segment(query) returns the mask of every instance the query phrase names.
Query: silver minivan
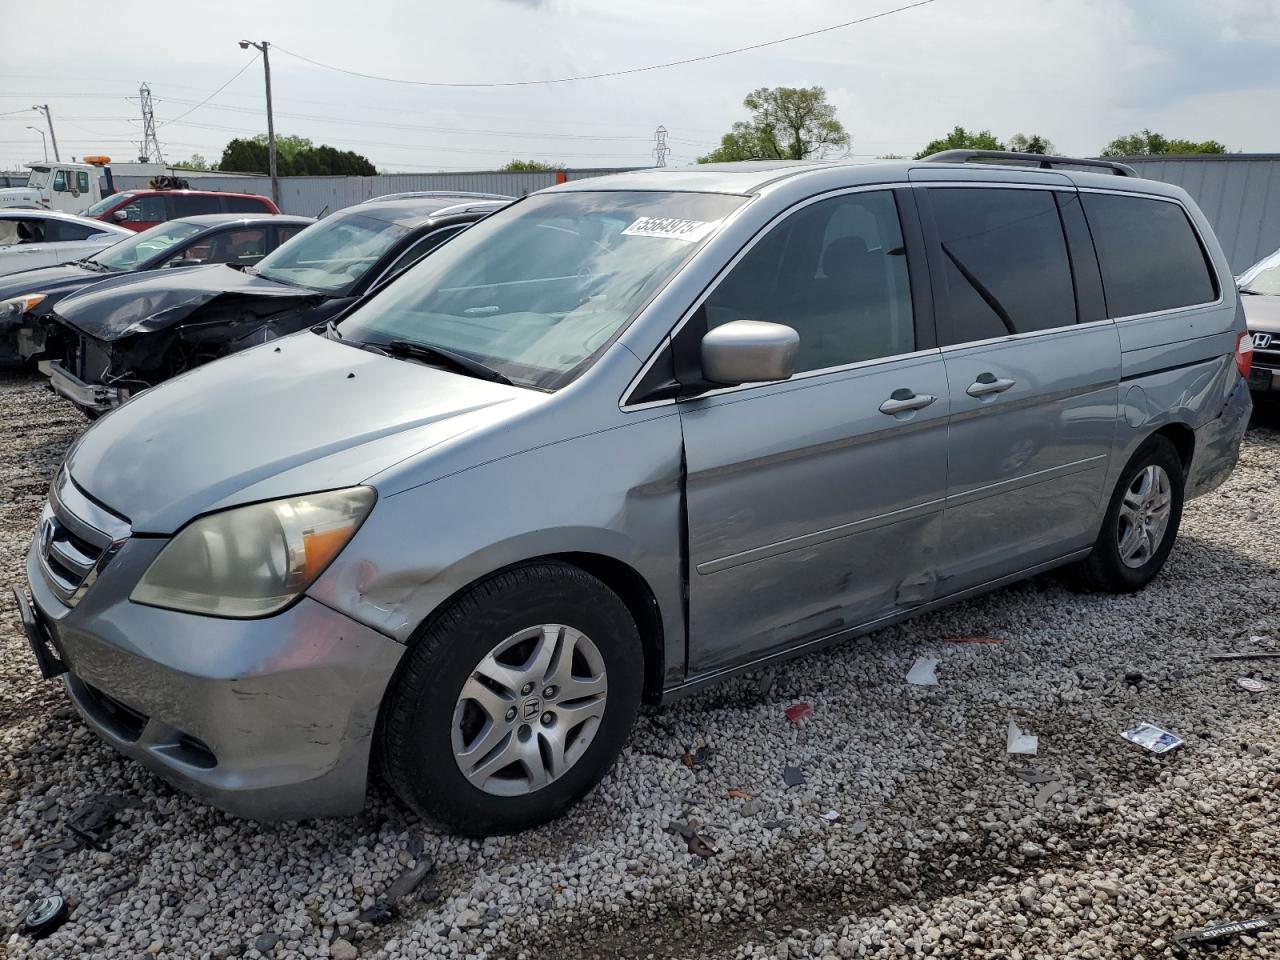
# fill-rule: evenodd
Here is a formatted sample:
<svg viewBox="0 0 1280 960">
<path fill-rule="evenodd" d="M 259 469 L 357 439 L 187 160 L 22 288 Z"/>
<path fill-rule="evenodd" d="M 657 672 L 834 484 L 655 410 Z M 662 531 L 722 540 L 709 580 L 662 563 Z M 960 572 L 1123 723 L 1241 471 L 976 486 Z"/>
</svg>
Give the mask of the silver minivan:
<svg viewBox="0 0 1280 960">
<path fill-rule="evenodd" d="M 568 183 L 527 197 L 473 226 L 334 324 L 275 340 L 151 388 L 92 426 L 72 448 L 55 480 L 26 564 L 30 594 L 18 600 L 42 672 L 63 676 L 78 710 L 105 740 L 176 784 L 230 812 L 265 820 L 357 811 L 375 765 L 412 809 L 472 834 L 519 830 L 555 817 L 602 778 L 624 745 L 639 707 L 1056 567 L 1094 591 L 1137 591 L 1159 572 L 1173 546 L 1185 500 L 1216 488 L 1233 469 L 1249 414 L 1249 340 L 1231 272 L 1205 218 L 1183 191 L 1104 162 L 949 153 L 936 160 L 874 164 L 767 162 L 644 171 Z"/>
</svg>

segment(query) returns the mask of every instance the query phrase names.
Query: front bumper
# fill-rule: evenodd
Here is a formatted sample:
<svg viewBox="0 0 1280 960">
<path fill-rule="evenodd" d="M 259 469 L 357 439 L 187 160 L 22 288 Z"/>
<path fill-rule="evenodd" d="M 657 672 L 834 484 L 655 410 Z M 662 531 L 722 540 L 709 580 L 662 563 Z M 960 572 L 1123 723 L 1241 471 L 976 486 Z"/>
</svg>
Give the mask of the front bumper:
<svg viewBox="0 0 1280 960">
<path fill-rule="evenodd" d="M 400 644 L 307 597 L 279 615 L 259 620 L 230 620 L 179 613 L 131 603 L 127 595 L 166 541 L 152 538 L 128 539 L 74 608 L 66 606 L 50 588 L 40 567 L 38 539 L 27 555 L 27 576 L 37 619 L 68 671 L 65 678 L 72 701 L 86 721 L 105 741 L 184 790 L 231 814 L 264 820 L 350 814 L 363 807 L 373 733 L 382 696 L 404 649 Z"/>
<path fill-rule="evenodd" d="M 52 389 L 61 396 L 71 401 L 80 407 L 98 413 L 104 413 L 118 406 L 128 398 L 128 392 L 116 388 L 87 383 L 77 377 L 64 366 L 63 361 L 42 361 L 39 365 L 40 369 L 49 376 Z"/>
<path fill-rule="evenodd" d="M 1274 396 L 1280 395 L 1280 367 L 1260 365 L 1256 356 L 1249 378 L 1249 389 L 1256 394 Z"/>
</svg>

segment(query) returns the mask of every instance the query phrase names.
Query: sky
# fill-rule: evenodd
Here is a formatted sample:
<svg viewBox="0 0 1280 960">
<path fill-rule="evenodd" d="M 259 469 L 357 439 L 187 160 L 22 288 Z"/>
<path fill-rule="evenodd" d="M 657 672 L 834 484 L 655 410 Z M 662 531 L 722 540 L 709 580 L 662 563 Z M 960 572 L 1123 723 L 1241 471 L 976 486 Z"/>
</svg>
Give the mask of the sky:
<svg viewBox="0 0 1280 960">
<path fill-rule="evenodd" d="M 266 132 L 263 69 L 255 50 L 240 50 L 238 39 L 269 40 L 277 133 L 301 136 L 368 156 L 382 172 L 495 169 L 514 157 L 585 168 L 652 165 L 655 129 L 668 129 L 669 164 L 689 163 L 713 148 L 732 123 L 747 116 L 742 97 L 760 86 L 823 86 L 851 136 L 854 158 L 913 153 L 956 125 L 993 131 L 1002 140 L 1017 132 L 1045 135 L 1065 154 L 1095 155 L 1114 137 L 1147 127 L 1174 138 L 1215 139 L 1243 152 L 1280 152 L 1280 0 L 939 0 L 874 21 L 735 55 L 624 76 L 564 83 L 479 87 L 428 86 L 360 78 L 313 65 L 297 57 L 380 77 L 448 84 L 515 83 L 621 70 L 712 54 L 891 10 L 912 0 L 697 0 L 488 0 L 346 3 L 335 0 L 220 0 L 219 4 L 0 0 L 5 48 L 0 60 L 0 170 L 41 159 L 43 118 L 30 104 L 48 103 L 63 158 L 93 154 L 135 160 L 141 133 L 138 87 L 149 83 L 164 157 L 169 163 L 199 154 L 216 161 L 228 139 Z"/>
</svg>

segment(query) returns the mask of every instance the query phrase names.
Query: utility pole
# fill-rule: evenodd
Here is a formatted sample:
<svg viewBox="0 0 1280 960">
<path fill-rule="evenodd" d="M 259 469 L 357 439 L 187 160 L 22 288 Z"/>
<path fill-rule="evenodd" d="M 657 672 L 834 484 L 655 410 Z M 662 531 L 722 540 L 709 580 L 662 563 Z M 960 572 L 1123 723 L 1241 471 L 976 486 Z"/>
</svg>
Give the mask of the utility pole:
<svg viewBox="0 0 1280 960">
<path fill-rule="evenodd" d="M 652 151 L 656 161 L 656 166 L 661 168 L 666 166 L 666 160 L 670 150 L 666 142 L 668 132 L 665 126 L 660 125 L 655 132 L 654 137 L 654 141 L 655 145 Z"/>
<path fill-rule="evenodd" d="M 153 155 L 156 162 L 163 163 L 163 155 L 156 134 L 155 122 L 153 113 L 151 92 L 148 85 L 144 81 L 139 87 L 144 138 L 140 146 L 139 162 L 144 163 L 150 162 Z"/>
<path fill-rule="evenodd" d="M 59 153 L 50 110 L 47 104 L 41 105 L 33 105 L 32 109 L 38 111 L 43 112 L 46 118 L 49 131 L 49 137 L 52 143 L 55 157 L 55 161 L 60 161 L 60 155 Z"/>
<path fill-rule="evenodd" d="M 273 202 L 279 207 L 280 200 L 277 167 L 276 141 L 274 132 L 270 69 L 269 64 L 269 42 L 265 41 L 258 43 L 242 40 L 238 44 L 243 49 L 247 49 L 251 46 L 260 51 L 263 57 L 265 81 L 268 135 L 269 169 Z"/>
<path fill-rule="evenodd" d="M 27 125 L 26 129 L 30 129 L 36 132 L 41 136 L 42 140 L 43 156 L 46 163 L 48 159 L 48 143 L 44 131 L 37 127 L 31 125 Z"/>
</svg>

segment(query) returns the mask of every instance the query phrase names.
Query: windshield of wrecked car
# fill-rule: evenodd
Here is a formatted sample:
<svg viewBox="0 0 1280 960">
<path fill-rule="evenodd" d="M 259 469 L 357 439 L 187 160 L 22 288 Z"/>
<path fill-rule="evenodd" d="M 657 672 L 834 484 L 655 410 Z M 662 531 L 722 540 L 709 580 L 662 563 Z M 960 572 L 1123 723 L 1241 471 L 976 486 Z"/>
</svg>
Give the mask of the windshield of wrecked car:
<svg viewBox="0 0 1280 960">
<path fill-rule="evenodd" d="M 41 189 L 47 186 L 50 180 L 51 170 L 47 167 L 37 167 L 31 169 L 27 184 L 28 188 Z"/>
<path fill-rule="evenodd" d="M 1280 296 L 1280 251 L 1256 265 L 1244 274 L 1240 287 L 1241 292 L 1265 295 L 1271 295 Z"/>
<path fill-rule="evenodd" d="M 85 212 L 85 216 L 93 218 L 100 216 L 109 209 L 119 204 L 122 200 L 126 200 L 132 197 L 133 193 L 116 193 L 103 198 L 89 207 Z"/>
<path fill-rule="evenodd" d="M 553 193 L 531 197 L 477 223 L 412 267 L 339 325 L 342 337 L 375 343 L 405 340 L 459 352 L 499 371 L 515 383 L 553 390 L 570 381 L 745 198 L 718 194 L 604 191 Z"/>
<path fill-rule="evenodd" d="M 87 258 L 112 270 L 123 271 L 132 271 L 179 243 L 201 232 L 205 227 L 179 221 L 172 221 L 156 226 L 125 239 Z"/>
<path fill-rule="evenodd" d="M 406 228 L 387 221 L 359 214 L 340 213 L 305 229 L 259 262 L 256 272 L 261 276 L 290 285 L 306 287 L 321 292 L 339 295 L 355 284 L 388 249 L 409 232 Z"/>
</svg>

